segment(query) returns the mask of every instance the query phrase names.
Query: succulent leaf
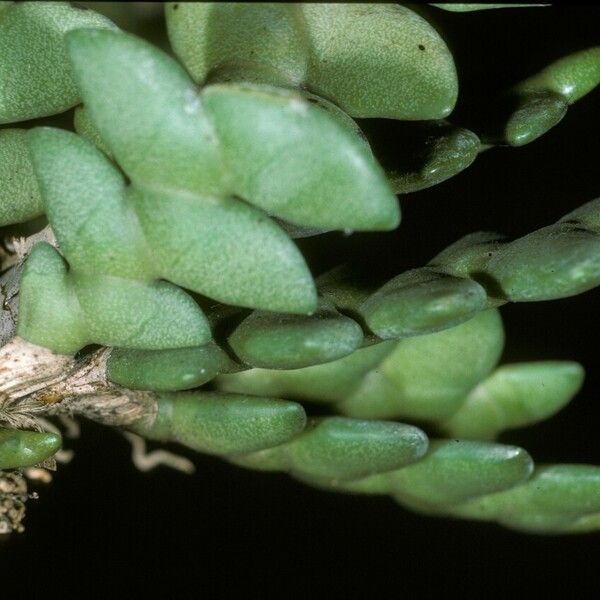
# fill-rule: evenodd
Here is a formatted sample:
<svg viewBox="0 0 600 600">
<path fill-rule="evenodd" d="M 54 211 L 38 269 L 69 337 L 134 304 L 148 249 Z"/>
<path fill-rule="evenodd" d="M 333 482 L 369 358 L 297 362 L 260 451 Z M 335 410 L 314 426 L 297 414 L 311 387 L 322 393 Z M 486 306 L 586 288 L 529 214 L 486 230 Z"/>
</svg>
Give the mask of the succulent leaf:
<svg viewBox="0 0 600 600">
<path fill-rule="evenodd" d="M 29 467 L 42 462 L 55 454 L 61 447 L 62 440 L 60 435 L 52 432 L 40 432 L 5 429 L 0 428 L 0 469 L 6 470 Z"/>
<path fill-rule="evenodd" d="M 597 528 L 600 509 L 600 468 L 596 466 L 573 464 L 558 464 L 538 467 L 532 477 L 525 483 L 506 491 L 482 497 L 454 507 L 449 511 L 450 515 L 475 519 L 496 521 L 506 526 L 528 532 L 560 533 L 581 532 Z"/>
<path fill-rule="evenodd" d="M 458 12 L 466 12 L 504 8 L 519 8 L 540 7 L 549 6 L 549 4 L 515 4 L 507 3 L 503 4 L 481 3 L 430 3 L 430 5 L 447 11 Z"/>
<path fill-rule="evenodd" d="M 533 470 L 533 462 L 526 450 L 513 446 L 482 442 L 455 440 L 431 440 L 427 454 L 419 461 L 398 470 L 350 483 L 347 488 L 354 492 L 391 494 L 400 502 L 421 510 L 433 511 L 485 495 L 511 488 L 528 479 Z"/>
<path fill-rule="evenodd" d="M 565 406 L 581 388 L 584 376 L 583 368 L 578 363 L 563 361 L 544 361 L 527 363 L 502 365 L 473 389 L 462 406 L 443 425 L 443 430 L 448 436 L 466 439 L 492 440 L 504 430 L 533 424 L 551 416 Z"/>
<path fill-rule="evenodd" d="M 306 416 L 300 404 L 275 399 L 205 392 L 181 392 L 176 394 L 163 393 L 158 398 L 158 413 L 154 422 L 150 425 L 144 422 L 137 423 L 132 429 L 138 433 L 150 439 L 178 442 L 194 450 L 210 454 L 225 455 L 250 452 L 279 445 L 293 437 L 305 427 Z"/>
<path fill-rule="evenodd" d="M 432 333 L 454 326 L 471 318 L 476 314 L 487 307 L 487 293 L 475 280 L 457 277 L 426 267 L 405 272 L 389 281 L 361 305 L 360 310 L 369 328 L 382 339 L 401 338 Z"/>
<path fill-rule="evenodd" d="M 568 104 L 572 104 L 587 94 L 600 84 L 600 45 L 571 54 L 556 61 L 547 66 L 538 73 L 516 85 L 514 90 L 522 94 L 529 94 L 542 91 L 549 91 L 564 97 Z"/>
<path fill-rule="evenodd" d="M 387 175 L 393 190 L 398 194 L 404 194 L 419 191 L 437 185 L 461 172 L 470 166 L 476 159 L 481 149 L 481 143 L 477 135 L 468 129 L 449 125 L 442 121 L 432 128 L 428 129 L 422 140 L 420 150 L 413 160 L 419 164 L 417 169 L 399 168 L 388 169 Z"/>
<path fill-rule="evenodd" d="M 342 400 L 358 386 L 365 374 L 378 365 L 396 346 L 396 341 L 388 341 L 359 349 L 345 357 L 325 364 L 292 370 L 251 369 L 237 373 L 219 376 L 216 380 L 216 385 L 224 391 L 235 392 L 241 390 L 252 394 L 326 402 L 336 402 Z"/>
<path fill-rule="evenodd" d="M 600 240 L 597 223 L 600 204 L 595 200 L 589 207 L 590 215 L 585 217 L 590 222 L 565 218 L 552 225 L 542 228 L 501 247 L 488 263 L 484 272 L 492 278 L 507 300 L 515 302 L 549 300 L 568 297 L 581 293 L 600 285 Z"/>
<path fill-rule="evenodd" d="M 21 129 L 12 128 L 0 130 L 0 180 L 2 184 L 0 188 L 0 226 L 24 222 L 43 214 L 43 202 L 39 191 L 38 184 L 29 155 L 25 139 L 26 131 Z"/>
<path fill-rule="evenodd" d="M 212 341 L 203 346 L 152 351 L 144 350 L 132 350 L 121 348 L 112 348 L 107 361 L 107 377 L 112 381 L 128 388 L 161 391 L 173 391 L 190 389 L 200 386 L 215 377 L 217 373 L 223 370 L 229 359 L 221 348 Z"/>
<path fill-rule="evenodd" d="M 211 195 L 236 195 L 277 217 L 304 226 L 363 229 L 393 229 L 400 223 L 398 206 L 384 176 L 367 147 L 335 119 L 294 92 L 270 87 L 245 84 L 208 86 L 199 94 L 184 71 L 174 60 L 137 38 L 120 33 L 91 31 L 77 31 L 68 36 L 69 51 L 86 106 L 101 138 L 136 185 L 145 189 L 182 191 Z M 143 99 L 143 108 L 132 102 L 131 98 Z"/>
<path fill-rule="evenodd" d="M 361 328 L 355 321 L 338 313 L 328 302 L 321 300 L 316 312 L 312 316 L 291 315 L 263 312 L 254 312 L 240 323 L 228 339 L 229 344 L 237 356 L 244 362 L 255 367 L 261 367 L 273 369 L 295 369 L 334 361 L 355 351 L 361 344 L 363 337 Z"/>
<path fill-rule="evenodd" d="M 496 309 L 484 310 L 465 323 L 436 333 L 400 340 L 394 349 L 375 370 L 392 385 L 387 387 L 391 394 L 372 394 L 367 384 L 375 383 L 377 391 L 381 389 L 377 378 L 367 380 L 344 399 L 337 407 L 344 413 L 359 418 L 409 418 L 421 420 L 437 420 L 453 413 L 464 400 L 467 393 L 483 378 L 490 373 L 500 356 L 505 341 L 501 319 Z"/>
<path fill-rule="evenodd" d="M 0 92 L 0 123 L 12 123 L 62 112 L 79 103 L 79 93 L 75 84 L 66 51 L 64 38 L 67 32 L 80 27 L 104 29 L 117 29 L 110 21 L 97 13 L 72 7 L 66 2 L 14 2 L 4 6 L 0 14 L 0 79 L 3 83 Z"/>
<path fill-rule="evenodd" d="M 415 120 L 438 119 L 447 116 L 455 105 L 458 89 L 456 70 L 447 46 L 433 27 L 413 11 L 403 6 L 387 4 L 294 4 L 284 5 L 253 3 L 167 3 L 166 10 L 169 37 L 176 53 L 197 82 L 220 80 L 242 80 L 297 87 L 300 83 L 310 91 L 331 101 L 353 117 L 372 117 Z"/>
<path fill-rule="evenodd" d="M 413 426 L 383 421 L 363 421 L 340 417 L 329 417 L 321 419 L 312 419 L 306 429 L 298 436 L 284 445 L 249 456 L 233 457 L 233 461 L 242 466 L 266 465 L 269 470 L 285 470 L 302 479 L 312 481 L 342 480 L 353 479 L 375 473 L 385 472 L 413 462 L 425 453 L 427 446 L 427 438 L 421 430 Z"/>
</svg>

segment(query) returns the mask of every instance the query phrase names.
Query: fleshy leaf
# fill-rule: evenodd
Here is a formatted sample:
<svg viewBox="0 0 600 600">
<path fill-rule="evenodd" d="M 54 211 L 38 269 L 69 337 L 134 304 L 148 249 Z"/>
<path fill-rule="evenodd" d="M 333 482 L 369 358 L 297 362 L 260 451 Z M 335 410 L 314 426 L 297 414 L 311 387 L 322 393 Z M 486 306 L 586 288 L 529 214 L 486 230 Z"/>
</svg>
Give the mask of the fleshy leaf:
<svg viewBox="0 0 600 600">
<path fill-rule="evenodd" d="M 355 321 L 338 313 L 329 303 L 321 300 L 317 310 L 312 316 L 301 316 L 262 312 L 254 312 L 239 325 L 227 340 L 235 353 L 242 361 L 255 367 L 274 369 L 294 369 L 331 362 L 349 354 L 359 347 L 363 337 L 361 328 Z"/>
<path fill-rule="evenodd" d="M 413 426 L 397 423 L 381 421 L 363 421 L 340 417 L 330 417 L 311 420 L 306 430 L 293 440 L 280 447 L 262 451 L 257 457 L 250 456 L 234 457 L 235 463 L 250 467 L 255 460 L 269 464 L 270 469 L 277 467 L 282 470 L 289 470 L 294 476 L 311 481 L 346 480 L 391 470 L 415 461 L 423 455 L 427 448 L 427 437 L 422 431 Z M 274 458 L 268 457 L 273 452 Z"/>
<path fill-rule="evenodd" d="M 451 505 L 510 488 L 528 479 L 533 470 L 533 461 L 526 451 L 518 447 L 491 443 L 454 440 L 431 440 L 427 454 L 421 460 L 404 468 L 347 484 L 346 489 L 366 493 L 391 494 L 399 501 L 415 509 L 425 511 L 443 509 L 447 505 Z"/>
<path fill-rule="evenodd" d="M 503 243 L 504 236 L 493 232 L 477 232 L 464 236 L 436 255 L 427 265 L 434 268 L 442 268 L 459 277 L 474 277 L 483 272 L 491 257 L 496 253 Z"/>
<path fill-rule="evenodd" d="M 600 236 L 597 222 L 600 211 L 600 202 L 594 201 L 588 206 L 589 214 L 586 218 L 588 222 L 566 217 L 555 224 L 545 227 L 503 246 L 490 260 L 485 269 L 486 274 L 491 277 L 506 299 L 515 302 L 549 300 L 567 297 L 582 293 L 600 284 Z"/>
<path fill-rule="evenodd" d="M 305 412 L 299 404 L 275 399 L 233 395 L 205 392 L 181 392 L 176 394 L 161 393 L 158 402 L 158 413 L 152 426 L 139 421 L 132 429 L 141 435 L 156 440 L 178 442 L 194 450 L 210 454 L 225 455 L 257 451 L 263 448 L 269 448 L 285 442 L 294 436 L 304 428 L 306 420 Z"/>
<path fill-rule="evenodd" d="M 393 190 L 398 194 L 404 194 L 419 191 L 436 185 L 454 176 L 467 168 L 475 161 L 481 148 L 481 144 L 477 135 L 468 129 L 452 126 L 442 121 L 425 135 L 419 150 L 411 161 L 419 164 L 417 169 L 403 169 L 395 168 L 387 170 L 387 176 Z M 400 138 L 398 144 L 403 143 Z"/>
<path fill-rule="evenodd" d="M 147 351 L 143 350 L 129 350 L 121 348 L 112 348 L 107 363 L 107 376 L 109 380 L 132 389 L 142 389 L 158 391 L 173 391 L 190 389 L 201 385 L 215 377 L 228 361 L 228 357 L 213 341 L 203 346 L 170 350 Z"/>
<path fill-rule="evenodd" d="M 502 132 L 487 133 L 482 136 L 487 143 L 498 144 L 506 143 L 513 146 L 522 146 L 538 138 L 560 122 L 565 115 L 569 106 L 593 90 L 600 82 L 600 46 L 586 49 L 564 57 L 550 64 L 534 75 L 515 85 L 506 95 L 502 112 L 507 114 L 501 118 L 505 121 Z"/>
<path fill-rule="evenodd" d="M 501 319 L 496 309 L 483 311 L 465 323 L 436 333 L 400 340 L 392 353 L 385 358 L 377 370 L 394 388 L 395 393 L 383 394 L 372 394 L 367 386 L 368 380 L 337 406 L 346 414 L 360 418 L 409 418 L 423 420 L 438 420 L 454 412 L 463 401 L 468 392 L 493 369 L 498 360 L 503 347 L 504 337 Z M 373 384 L 380 386 L 376 378 Z"/>
<path fill-rule="evenodd" d="M 421 268 L 402 273 L 388 282 L 361 305 L 360 311 L 369 327 L 375 334 L 384 339 L 408 337 L 432 333 L 454 326 L 471 318 L 487 306 L 487 293 L 477 282 L 470 279 L 456 277 L 430 268 Z"/>
<path fill-rule="evenodd" d="M 148 350 L 169 349 L 205 344 L 210 340 L 211 334 L 205 317 L 193 299 L 183 289 L 161 280 L 149 283 L 117 277 L 97 277 L 73 273 L 71 281 L 86 320 L 89 340 L 104 345 Z"/>
<path fill-rule="evenodd" d="M 542 91 L 551 91 L 564 97 L 568 104 L 572 104 L 588 93 L 600 84 L 600 46 L 590 48 L 580 51 L 562 58 L 549 65 L 533 76 L 516 85 L 514 90 L 522 94 L 529 94 Z"/>
<path fill-rule="evenodd" d="M 540 7 L 551 6 L 548 4 L 512 4 L 508 3 L 504 4 L 480 3 L 430 3 L 431 5 L 443 10 L 455 12 L 467 12 L 492 9 L 509 8 L 521 8 Z"/>
<path fill-rule="evenodd" d="M 42 242 L 35 245 L 26 261 L 21 278 L 19 318 L 17 330 L 18 335 L 31 342 L 64 354 L 71 354 L 92 343 L 142 349 L 163 349 L 200 345 L 210 341 L 210 330 L 202 313 L 191 297 L 183 290 L 163 281 L 150 283 L 110 276 L 97 277 L 70 272 L 58 252 L 47 243 Z"/>
<path fill-rule="evenodd" d="M 246 393 L 322 402 L 336 402 L 342 400 L 358 386 L 365 374 L 378 365 L 395 348 L 397 341 L 389 341 L 356 350 L 348 356 L 329 363 L 288 371 L 261 369 L 254 369 L 232 374 L 219 376 L 216 381 L 217 386 L 224 391 Z"/>
<path fill-rule="evenodd" d="M 0 183 L 0 226 L 24 222 L 43 214 L 44 209 L 37 182 L 25 140 L 26 130 L 18 129 L 2 129 L 0 133 Z"/>
<path fill-rule="evenodd" d="M 566 114 L 569 105 L 565 98 L 551 91 L 543 91 L 523 95 L 518 102 L 518 107 L 510 116 L 504 128 L 504 135 L 506 142 L 512 146 L 520 146 L 530 143 L 559 123 Z"/>
<path fill-rule="evenodd" d="M 157 281 L 161 275 L 150 252 L 137 216 L 130 204 L 126 202 L 124 178 L 108 159 L 91 143 L 72 133 L 52 128 L 34 128 L 27 133 L 29 148 L 47 216 L 71 268 L 69 273 L 58 255 L 51 257 L 52 249 L 42 249 L 34 259 L 33 252 L 27 262 L 36 261 L 35 266 L 24 271 L 23 281 L 30 280 L 21 291 L 21 300 L 27 307 L 23 336 L 30 341 L 45 339 L 44 345 L 58 352 L 73 351 L 71 344 L 88 342 L 142 349 L 164 349 L 200 345 L 210 341 L 210 330 L 201 310 L 187 293 L 166 281 Z M 74 336 L 55 330 L 70 320 Z M 66 311 L 54 302 L 60 297 L 72 310 Z M 54 343 L 48 333 L 54 330 L 57 337 Z M 44 280 L 50 287 L 36 286 Z M 48 268 L 47 274 L 42 271 L 45 264 Z"/>
<path fill-rule="evenodd" d="M 58 353 L 69 354 L 75 353 L 90 342 L 85 324 L 85 319 L 73 287 L 67 284 L 68 273 L 67 268 L 60 254 L 49 244 L 42 242 L 33 247 L 24 265 L 21 277 L 19 296 L 19 311 L 17 334 L 30 342 L 53 350 Z"/>
<path fill-rule="evenodd" d="M 89 115 L 101 138 L 139 190 L 133 202 L 160 261 L 172 258 L 167 279 L 223 302 L 269 310 L 304 314 L 314 311 L 316 302 L 312 280 L 303 260 L 287 236 L 262 214 L 230 196 L 234 193 L 272 213 L 303 226 L 375 229 L 393 229 L 399 222 L 398 206 L 381 170 L 364 142 L 320 107 L 314 107 L 295 92 L 246 85 L 212 86 L 198 94 L 184 72 L 167 56 L 137 38 L 120 33 L 79 30 L 68 35 L 68 46 Z M 205 228 L 204 238 L 194 231 L 194 263 L 199 265 L 194 273 L 190 272 L 188 244 L 181 243 L 174 249 L 162 242 L 167 209 L 170 221 L 179 217 L 192 218 L 189 229 Z M 277 163 L 283 144 L 286 148 L 285 161 Z M 275 171 L 267 177 L 265 159 Z"/>
<path fill-rule="evenodd" d="M 316 293 L 311 275 L 300 252 L 283 231 L 263 213 L 237 200 L 172 192 L 154 192 L 131 189 L 129 200 L 134 206 L 149 246 L 156 250 L 155 257 L 157 266 L 170 281 L 224 303 L 274 311 L 308 314 L 316 308 Z"/>
<path fill-rule="evenodd" d="M 6 470 L 29 467 L 42 462 L 56 453 L 61 447 L 62 440 L 59 434 L 51 432 L 40 432 L 6 429 L 0 429 L 0 470 Z"/>
<path fill-rule="evenodd" d="M 235 194 L 280 218 L 305 226 L 363 229 L 392 229 L 399 224 L 399 212 L 396 200 L 381 170 L 363 141 L 324 110 L 311 104 L 300 94 L 287 90 L 246 84 L 209 86 L 199 94 L 181 67 L 171 58 L 136 37 L 111 32 L 79 31 L 67 36 L 75 71 L 88 110 L 101 138 L 134 182 L 142 187 L 157 190 L 177 190 L 216 195 Z"/>
<path fill-rule="evenodd" d="M 254 78 L 275 85 L 296 85 L 302 82 L 308 58 L 308 50 L 300 22 L 301 17 L 301 7 L 287 4 L 230 2 L 224 3 L 207 2 L 203 3 L 164 3 L 169 38 L 174 51 L 186 67 L 196 82 L 204 83 L 210 75 L 211 80 L 238 79 L 248 80 Z"/>
<path fill-rule="evenodd" d="M 207 119 L 196 89 L 183 69 L 177 62 L 150 44 L 134 36 L 117 32 L 90 30 L 81 30 L 67 34 L 67 47 L 77 82 L 90 118 L 101 138 L 124 170 L 134 183 L 148 188 L 200 192 L 211 194 L 220 193 L 226 183 L 213 128 Z"/>
<path fill-rule="evenodd" d="M 0 91 L 0 123 L 17 122 L 62 112 L 77 104 L 79 100 L 79 93 L 75 84 L 66 52 L 64 37 L 66 32 L 81 27 L 105 29 L 117 29 L 108 19 L 97 13 L 72 7 L 67 2 L 14 2 L 4 8 L 0 14 L 0 80 L 2 84 Z"/>
<path fill-rule="evenodd" d="M 75 130 L 78 134 L 87 139 L 111 159 L 113 158 L 112 154 L 109 149 L 101 138 L 99 133 L 89 116 L 89 113 L 82 104 L 75 109 L 73 124 Z"/>
<path fill-rule="evenodd" d="M 37 127 L 26 134 L 34 167 L 44 202 L 45 211 L 62 250 L 74 271 L 139 279 L 152 279 L 159 276 L 148 251 L 139 222 L 130 205 L 125 202 L 125 181 L 123 176 L 101 152 L 88 141 L 70 132 L 55 128 Z"/>
<path fill-rule="evenodd" d="M 572 464 L 560 464 L 538 467 L 529 481 L 510 490 L 482 497 L 452 508 L 450 514 L 473 519 L 496 521 L 506 526 L 524 531 L 552 533 L 567 533 L 571 531 L 583 532 L 597 527 L 600 510 L 600 468 L 596 466 Z"/>
<path fill-rule="evenodd" d="M 452 57 L 445 43 L 429 23 L 407 7 L 388 4 L 295 4 L 283 5 L 243 3 L 167 3 L 166 10 L 169 36 L 175 51 L 198 82 L 221 80 L 242 80 L 297 87 L 301 84 L 310 91 L 330 100 L 353 117 L 373 117 L 412 120 L 438 119 L 447 116 L 453 109 L 457 95 L 457 76 Z"/>
<path fill-rule="evenodd" d="M 337 229 L 384 230 L 397 228 L 400 218 L 397 201 L 382 171 L 361 139 L 341 125 L 326 112 L 307 101 L 302 95 L 263 86 L 237 85 L 212 85 L 202 93 L 203 105 L 214 126 L 236 194 L 279 218 L 299 225 Z"/>
<path fill-rule="evenodd" d="M 558 411 L 568 403 L 581 387 L 584 375 L 582 367 L 577 363 L 562 361 L 546 361 L 529 363 L 503 365 L 473 389 L 464 403 L 452 417 L 442 425 L 444 430 L 450 437 L 491 440 L 504 430 L 529 425 L 549 417 Z"/>
</svg>

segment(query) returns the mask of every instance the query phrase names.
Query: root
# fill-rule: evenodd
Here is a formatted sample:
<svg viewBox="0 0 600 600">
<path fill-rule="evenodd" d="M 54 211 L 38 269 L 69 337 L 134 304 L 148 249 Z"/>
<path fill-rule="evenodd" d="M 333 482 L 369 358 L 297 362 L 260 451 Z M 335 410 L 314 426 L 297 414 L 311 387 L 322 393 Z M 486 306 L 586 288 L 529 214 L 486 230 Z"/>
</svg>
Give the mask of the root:
<svg viewBox="0 0 600 600">
<path fill-rule="evenodd" d="M 74 419 L 66 415 L 59 415 L 59 420 L 66 431 L 66 437 L 73 439 L 79 439 L 81 432 L 80 426 L 78 422 Z"/>
<path fill-rule="evenodd" d="M 159 465 L 163 465 L 187 474 L 191 474 L 195 472 L 195 467 L 193 463 L 186 458 L 164 450 L 156 450 L 148 453 L 145 439 L 131 432 L 122 432 L 124 436 L 132 444 L 132 460 L 135 466 L 141 471 L 146 472 L 153 469 Z"/>
</svg>

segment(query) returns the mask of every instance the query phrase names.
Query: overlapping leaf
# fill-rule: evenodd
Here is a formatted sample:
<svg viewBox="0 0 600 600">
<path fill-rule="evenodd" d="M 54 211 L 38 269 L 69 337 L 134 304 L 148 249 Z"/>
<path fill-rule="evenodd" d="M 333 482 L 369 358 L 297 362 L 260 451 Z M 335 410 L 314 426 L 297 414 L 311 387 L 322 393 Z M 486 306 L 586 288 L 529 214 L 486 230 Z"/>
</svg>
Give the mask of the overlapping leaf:
<svg viewBox="0 0 600 600">
<path fill-rule="evenodd" d="M 373 117 L 418 120 L 443 118 L 453 110 L 458 91 L 457 76 L 452 57 L 445 43 L 433 27 L 413 11 L 403 6 L 388 4 L 309 4 L 297 3 L 285 5 L 253 3 L 167 3 L 166 12 L 169 35 L 173 49 L 197 82 L 212 80 L 248 80 L 295 87 L 302 84 L 310 91 L 330 100 L 353 117 Z"/>
<path fill-rule="evenodd" d="M 97 13 L 72 7 L 67 2 L 7 2 L 0 12 L 0 93 L 0 123 L 16 122 L 62 112 L 77 104 L 80 97 L 73 78 L 71 67 L 66 52 L 64 37 L 66 32 L 83 27 L 105 29 L 117 29 L 109 20 Z"/>
</svg>

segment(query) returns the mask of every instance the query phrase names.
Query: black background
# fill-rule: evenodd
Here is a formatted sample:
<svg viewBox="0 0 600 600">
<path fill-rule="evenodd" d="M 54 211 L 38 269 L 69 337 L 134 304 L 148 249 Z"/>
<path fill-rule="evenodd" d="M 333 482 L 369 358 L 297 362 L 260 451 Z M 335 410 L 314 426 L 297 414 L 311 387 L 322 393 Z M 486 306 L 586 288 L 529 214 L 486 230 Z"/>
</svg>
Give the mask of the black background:
<svg viewBox="0 0 600 600">
<path fill-rule="evenodd" d="M 218 597 L 237 588 L 238 594 L 271 597 L 341 594 L 357 596 L 445 593 L 495 595 L 521 591 L 530 583 L 539 591 L 572 592 L 577 581 L 598 589 L 599 534 L 580 536 L 532 536 L 506 530 L 495 525 L 428 518 L 409 513 L 386 498 L 353 497 L 314 490 L 281 475 L 250 472 L 209 457 L 188 454 L 197 465 L 197 475 L 189 477 L 163 469 L 143 475 L 130 463 L 128 443 L 115 431 L 85 423 L 81 440 L 68 443 L 78 451 L 73 463 L 60 468 L 51 486 L 39 487 L 40 499 L 29 503 L 26 533 L 0 544 L 0 597 L 12 598 L 40 597 L 52 590 L 60 594 L 94 596 L 108 585 L 110 597 L 155 592 L 168 597 Z M 328 266 L 355 256 L 366 256 L 396 272 L 425 264 L 433 255 L 467 232 L 492 229 L 515 237 L 545 225 L 600 194 L 600 88 L 572 106 L 563 121 L 547 135 L 522 149 L 500 148 L 483 153 L 469 169 L 439 186 L 402 198 L 403 223 L 391 234 L 356 234 L 347 238 L 337 233 L 299 242 L 316 274 Z M 462 93 L 452 121 L 468 125 L 496 93 L 562 55 L 600 43 L 600 11 L 596 6 L 556 6 L 551 7 L 456 14 L 420 7 L 444 35 L 456 59 Z M 597 347 L 600 288 L 576 297 L 552 302 L 503 306 L 507 345 L 502 361 L 573 358 L 586 366 L 587 376 L 583 390 L 565 410 L 541 425 L 504 435 L 501 440 L 526 447 L 537 462 L 580 462 L 600 464 L 598 437 L 600 380 Z M 376 132 L 379 123 L 365 124 Z"/>
</svg>

